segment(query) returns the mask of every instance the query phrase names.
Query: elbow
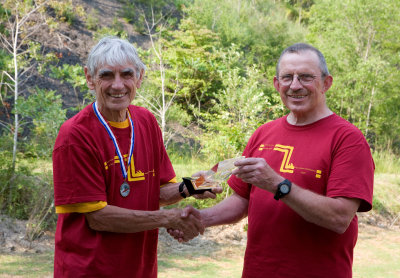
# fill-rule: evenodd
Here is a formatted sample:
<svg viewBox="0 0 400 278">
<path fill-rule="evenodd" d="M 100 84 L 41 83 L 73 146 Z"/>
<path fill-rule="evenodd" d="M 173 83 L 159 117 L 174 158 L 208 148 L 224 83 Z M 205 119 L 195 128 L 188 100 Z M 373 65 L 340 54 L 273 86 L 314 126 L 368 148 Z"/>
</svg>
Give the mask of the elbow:
<svg viewBox="0 0 400 278">
<path fill-rule="evenodd" d="M 97 231 L 104 231 L 106 230 L 104 225 L 101 222 L 96 212 L 89 212 L 91 213 L 86 213 L 85 215 L 87 223 L 90 229 Z"/>
<path fill-rule="evenodd" d="M 337 226 L 332 229 L 332 231 L 340 235 L 345 233 L 348 227 L 349 226 L 345 226 L 341 225 L 342 226 Z"/>
<path fill-rule="evenodd" d="M 349 220 L 347 217 L 341 217 L 332 222 L 329 228 L 329 229 L 338 234 L 344 234 L 347 230 L 350 224 L 352 219 Z"/>
</svg>

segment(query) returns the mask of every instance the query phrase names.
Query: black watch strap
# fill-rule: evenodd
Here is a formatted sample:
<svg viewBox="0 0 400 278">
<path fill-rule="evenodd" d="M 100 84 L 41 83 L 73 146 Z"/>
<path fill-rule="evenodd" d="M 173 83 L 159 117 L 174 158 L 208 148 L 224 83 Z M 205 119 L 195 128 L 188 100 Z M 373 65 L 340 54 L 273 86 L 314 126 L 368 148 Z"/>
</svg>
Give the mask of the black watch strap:
<svg viewBox="0 0 400 278">
<path fill-rule="evenodd" d="M 276 192 L 274 196 L 274 199 L 277 200 L 281 199 L 281 198 L 290 193 L 292 184 L 289 180 L 285 179 L 285 180 L 278 184 L 278 187 Z"/>
<path fill-rule="evenodd" d="M 180 195 L 184 198 L 188 197 L 188 195 L 187 197 L 184 191 L 184 182 L 180 182 L 182 183 L 179 185 L 179 191 Z"/>
</svg>

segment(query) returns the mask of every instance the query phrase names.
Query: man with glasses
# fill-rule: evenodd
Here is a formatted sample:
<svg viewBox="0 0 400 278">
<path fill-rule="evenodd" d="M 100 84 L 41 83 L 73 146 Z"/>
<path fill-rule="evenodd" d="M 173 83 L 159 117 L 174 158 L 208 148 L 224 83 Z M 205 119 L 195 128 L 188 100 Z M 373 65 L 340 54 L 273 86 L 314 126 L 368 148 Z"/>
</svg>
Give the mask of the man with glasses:
<svg viewBox="0 0 400 278">
<path fill-rule="evenodd" d="M 326 93 L 331 86 L 333 80 L 327 68 L 324 57 L 320 51 L 309 45 L 301 43 L 290 46 L 283 51 L 277 65 L 274 86 L 279 93 L 284 104 L 290 111 L 288 115 L 265 124 L 258 128 L 250 139 L 243 153 L 246 158 L 235 163 L 237 167 L 228 183 L 234 191 L 233 195 L 215 206 L 200 211 L 205 227 L 233 223 L 248 215 L 248 239 L 244 262 L 243 277 L 352 277 L 353 250 L 356 243 L 358 231 L 357 212 L 369 211 L 372 207 L 374 165 L 369 146 L 360 130 L 331 111 L 326 104 Z M 182 216 L 187 216 L 194 212 L 194 208 L 187 208 Z M 173 231 L 176 239 L 182 235 L 177 231 Z"/>
</svg>

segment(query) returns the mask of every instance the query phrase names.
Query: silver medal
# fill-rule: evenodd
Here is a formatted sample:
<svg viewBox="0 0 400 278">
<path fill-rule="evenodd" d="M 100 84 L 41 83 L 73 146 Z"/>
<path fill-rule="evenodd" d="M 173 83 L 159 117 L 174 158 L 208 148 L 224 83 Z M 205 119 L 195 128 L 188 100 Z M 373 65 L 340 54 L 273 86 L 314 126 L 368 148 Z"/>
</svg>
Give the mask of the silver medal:
<svg viewBox="0 0 400 278">
<path fill-rule="evenodd" d="M 129 184 L 125 181 L 121 186 L 120 189 L 120 193 L 122 197 L 126 197 L 128 196 L 130 192 L 130 188 Z"/>
</svg>

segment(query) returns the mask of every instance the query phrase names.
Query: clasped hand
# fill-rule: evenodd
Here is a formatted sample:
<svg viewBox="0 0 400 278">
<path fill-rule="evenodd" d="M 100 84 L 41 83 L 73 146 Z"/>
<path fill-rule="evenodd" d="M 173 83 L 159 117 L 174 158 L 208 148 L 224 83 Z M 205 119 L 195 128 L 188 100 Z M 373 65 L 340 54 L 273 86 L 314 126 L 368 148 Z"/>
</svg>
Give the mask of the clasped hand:
<svg viewBox="0 0 400 278">
<path fill-rule="evenodd" d="M 196 209 L 191 206 L 186 206 L 183 210 L 179 210 L 179 215 L 176 216 L 176 220 L 177 224 L 167 229 L 167 232 L 173 237 L 180 242 L 186 242 L 192 239 L 200 234 L 204 233 L 205 228 L 202 222 L 200 211 Z"/>
</svg>

